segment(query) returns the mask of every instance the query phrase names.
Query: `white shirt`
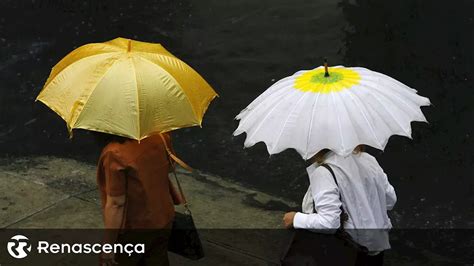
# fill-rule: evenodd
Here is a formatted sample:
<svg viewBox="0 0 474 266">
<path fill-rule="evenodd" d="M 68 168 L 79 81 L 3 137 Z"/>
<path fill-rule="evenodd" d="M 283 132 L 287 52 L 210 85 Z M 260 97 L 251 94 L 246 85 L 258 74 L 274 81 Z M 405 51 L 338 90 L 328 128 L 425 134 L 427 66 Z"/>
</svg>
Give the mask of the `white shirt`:
<svg viewBox="0 0 474 266">
<path fill-rule="evenodd" d="M 340 205 L 349 216 L 343 227 L 352 236 L 355 241 L 364 246 L 373 253 L 390 248 L 388 236 L 388 230 L 393 227 L 386 211 L 392 209 L 397 200 L 395 192 L 386 175 L 374 157 L 366 153 L 352 154 L 344 158 L 332 152 L 326 156 L 325 162 L 334 172 L 338 185 L 337 187 L 331 174 L 326 168 L 313 164 L 307 168 L 310 181 L 310 185 L 302 203 L 303 213 L 297 213 L 294 218 L 293 224 L 295 228 L 306 229 L 334 229 L 328 232 L 333 232 L 340 227 Z M 351 229 L 378 229 L 376 230 L 349 230 Z M 313 201 L 316 212 L 313 214 Z M 340 192 L 342 203 L 339 197 Z"/>
</svg>

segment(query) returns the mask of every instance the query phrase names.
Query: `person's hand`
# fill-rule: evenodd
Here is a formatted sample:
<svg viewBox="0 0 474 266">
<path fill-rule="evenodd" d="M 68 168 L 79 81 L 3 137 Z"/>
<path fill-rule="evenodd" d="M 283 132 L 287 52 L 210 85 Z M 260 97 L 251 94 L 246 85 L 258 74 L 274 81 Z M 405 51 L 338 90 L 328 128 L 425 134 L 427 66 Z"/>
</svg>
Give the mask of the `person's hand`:
<svg viewBox="0 0 474 266">
<path fill-rule="evenodd" d="M 288 212 L 284 215 L 283 220 L 284 227 L 288 229 L 293 227 L 293 221 L 296 214 L 296 212 Z"/>
<path fill-rule="evenodd" d="M 101 257 L 100 266 L 107 266 L 118 265 L 118 264 L 115 260 L 115 255 L 112 251 L 111 253 L 101 253 L 100 259 Z"/>
</svg>

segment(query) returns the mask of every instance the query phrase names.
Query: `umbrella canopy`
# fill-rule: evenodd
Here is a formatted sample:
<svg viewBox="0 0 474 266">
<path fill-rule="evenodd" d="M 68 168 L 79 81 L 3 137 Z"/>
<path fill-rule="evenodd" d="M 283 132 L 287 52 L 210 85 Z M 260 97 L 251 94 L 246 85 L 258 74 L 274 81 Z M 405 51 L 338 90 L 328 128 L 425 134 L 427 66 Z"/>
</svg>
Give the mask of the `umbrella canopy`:
<svg viewBox="0 0 474 266">
<path fill-rule="evenodd" d="M 184 127 L 201 125 L 203 116 L 209 104 L 217 95 L 207 82 L 195 71 L 189 66 L 166 50 L 162 45 L 142 42 L 121 38 L 117 38 L 108 42 L 87 44 L 76 49 L 66 56 L 52 69 L 51 73 L 37 99 L 53 110 L 66 121 L 70 134 L 74 128 L 86 129 L 113 134 L 139 140 L 145 138 L 154 133 L 164 132 Z"/>
<path fill-rule="evenodd" d="M 392 134 L 411 137 L 411 121 L 427 121 L 419 107 L 431 104 L 429 99 L 417 95 L 417 91 L 385 75 L 364 68 L 336 66 L 328 69 L 321 67 L 307 71 L 300 71 L 275 83 L 257 98 L 235 118 L 241 121 L 234 133 L 236 136 L 246 131 L 247 135 L 244 145 L 249 147 L 260 141 L 265 142 L 269 154 L 278 153 L 288 148 L 294 148 L 305 160 L 310 158 L 321 150 L 327 148 L 342 156 L 349 155 L 358 144 L 365 144 L 383 150 Z"/>
</svg>

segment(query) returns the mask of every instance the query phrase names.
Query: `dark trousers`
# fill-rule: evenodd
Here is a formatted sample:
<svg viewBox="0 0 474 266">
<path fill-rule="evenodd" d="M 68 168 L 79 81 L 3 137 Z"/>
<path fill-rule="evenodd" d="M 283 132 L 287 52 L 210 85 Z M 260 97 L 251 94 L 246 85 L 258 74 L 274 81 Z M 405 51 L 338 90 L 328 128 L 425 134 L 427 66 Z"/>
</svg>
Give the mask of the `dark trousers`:
<svg viewBox="0 0 474 266">
<path fill-rule="evenodd" d="M 358 266 L 382 266 L 383 264 L 384 256 L 384 252 L 380 252 L 380 253 L 374 256 L 370 256 L 364 253 L 358 253 L 355 265 Z"/>
<path fill-rule="evenodd" d="M 345 241 L 332 234 L 315 233 L 300 229 L 294 231 L 293 237 L 285 251 L 281 260 L 281 264 L 284 266 L 331 266 L 335 265 L 340 266 L 353 266 L 359 253 L 356 250 L 345 243 Z"/>
</svg>

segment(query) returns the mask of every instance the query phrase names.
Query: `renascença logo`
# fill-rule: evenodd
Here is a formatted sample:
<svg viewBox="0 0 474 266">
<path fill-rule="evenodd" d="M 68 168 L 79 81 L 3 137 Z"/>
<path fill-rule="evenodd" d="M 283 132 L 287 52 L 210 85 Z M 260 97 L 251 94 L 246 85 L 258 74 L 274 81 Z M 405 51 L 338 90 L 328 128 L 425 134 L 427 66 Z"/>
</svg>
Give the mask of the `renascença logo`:
<svg viewBox="0 0 474 266">
<path fill-rule="evenodd" d="M 22 235 L 14 235 L 7 244 L 7 249 L 10 255 L 15 258 L 20 259 L 25 258 L 31 250 L 32 248 L 28 238 Z"/>
<path fill-rule="evenodd" d="M 145 244 L 117 243 L 112 244 L 104 243 L 76 243 L 72 244 L 66 243 L 51 243 L 41 240 L 36 243 L 36 252 L 39 254 L 55 254 L 59 253 L 64 254 L 88 254 L 115 253 L 113 254 L 126 253 L 129 257 L 134 253 L 141 254 L 145 254 Z M 30 243 L 28 238 L 22 235 L 15 235 L 8 241 L 7 246 L 8 253 L 13 257 L 19 259 L 25 258 L 32 250 L 32 246 Z"/>
</svg>

